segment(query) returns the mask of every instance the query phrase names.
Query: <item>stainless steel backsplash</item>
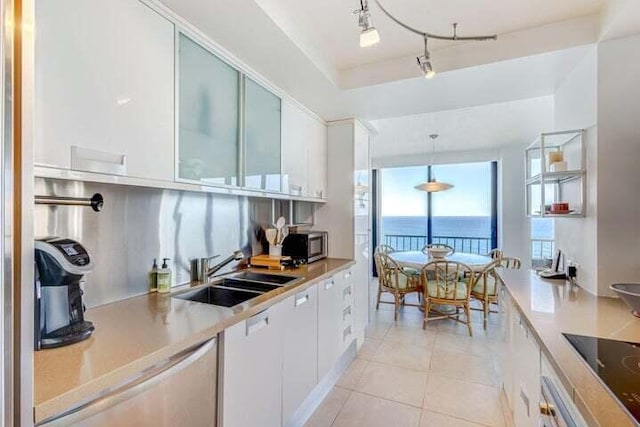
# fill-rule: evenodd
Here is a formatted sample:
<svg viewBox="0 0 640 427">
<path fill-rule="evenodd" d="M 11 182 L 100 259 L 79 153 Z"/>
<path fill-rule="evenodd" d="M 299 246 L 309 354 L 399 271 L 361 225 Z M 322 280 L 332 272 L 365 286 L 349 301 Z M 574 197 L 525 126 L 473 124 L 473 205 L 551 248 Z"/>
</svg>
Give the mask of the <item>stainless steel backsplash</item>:
<svg viewBox="0 0 640 427">
<path fill-rule="evenodd" d="M 240 248 L 248 256 L 263 252 L 262 244 L 258 237 L 261 229 L 271 222 L 272 208 L 270 200 L 226 195 L 178 191 L 50 179 L 35 178 L 35 195 L 86 196 L 101 192 L 105 201 L 103 210 L 97 213 L 87 207 L 35 205 L 35 237 L 62 236 L 78 240 L 88 249 L 96 264 L 95 270 L 86 276 L 84 301 L 87 307 L 93 307 L 148 292 L 148 274 L 154 259 L 170 258 L 169 265 L 173 272 L 173 285 L 189 282 L 189 259 L 219 254 L 223 257 Z M 219 273 L 234 268 L 234 262 Z"/>
</svg>

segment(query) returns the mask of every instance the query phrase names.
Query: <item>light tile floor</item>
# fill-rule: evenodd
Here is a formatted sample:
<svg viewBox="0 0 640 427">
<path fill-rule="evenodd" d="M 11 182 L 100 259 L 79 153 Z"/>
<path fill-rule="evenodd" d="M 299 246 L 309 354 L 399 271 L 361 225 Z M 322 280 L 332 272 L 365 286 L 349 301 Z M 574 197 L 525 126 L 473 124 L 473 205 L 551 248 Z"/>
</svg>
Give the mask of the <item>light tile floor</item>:
<svg viewBox="0 0 640 427">
<path fill-rule="evenodd" d="M 355 359 L 308 422 L 307 427 L 475 427 L 481 426 L 502 427 L 508 425 L 503 414 L 492 348 L 500 335 L 498 315 L 491 315 L 488 330 L 483 330 L 481 312 L 472 312 L 474 337 L 468 337 L 467 326 L 448 320 L 429 321 L 426 331 L 422 329 L 422 313 L 415 307 L 403 307 L 398 322 L 393 322 L 393 305 L 381 304 L 380 310 L 372 310 L 365 341 Z M 371 293 L 375 297 L 375 287 Z"/>
</svg>

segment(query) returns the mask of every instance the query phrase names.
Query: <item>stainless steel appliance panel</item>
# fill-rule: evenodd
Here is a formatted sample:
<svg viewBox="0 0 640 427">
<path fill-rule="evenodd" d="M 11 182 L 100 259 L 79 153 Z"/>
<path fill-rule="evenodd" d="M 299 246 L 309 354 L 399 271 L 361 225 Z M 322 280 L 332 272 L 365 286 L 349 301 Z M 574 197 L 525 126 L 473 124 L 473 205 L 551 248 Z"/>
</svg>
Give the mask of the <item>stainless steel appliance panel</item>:
<svg viewBox="0 0 640 427">
<path fill-rule="evenodd" d="M 37 178 L 35 182 L 35 195 L 79 196 L 101 192 L 105 201 L 103 210 L 98 213 L 84 207 L 35 205 L 35 236 L 64 236 L 83 242 L 96 262 L 95 270 L 86 276 L 84 301 L 88 308 L 146 293 L 148 289 L 148 274 L 154 258 L 171 258 L 169 265 L 173 272 L 174 285 L 189 282 L 190 259 L 220 254 L 225 256 L 240 248 L 248 256 L 263 252 L 262 244 L 258 238 L 258 229 L 270 222 L 271 200 L 227 195 L 201 193 L 51 179 Z M 218 273 L 220 274 L 233 268 L 236 263 L 232 263 Z"/>
<path fill-rule="evenodd" d="M 13 149 L 13 100 L 12 91 L 13 85 L 12 72 L 13 62 L 11 45 L 12 41 L 11 32 L 5 25 L 9 20 L 14 4 L 12 0 L 0 2 L 0 92 L 2 100 L 0 104 L 0 165 L 1 169 L 0 178 L 0 226 L 3 238 L 0 242 L 0 359 L 0 427 L 14 425 L 13 362 L 14 355 L 13 348 L 13 318 L 14 314 L 13 293 L 13 258 L 12 254 L 13 240 L 12 198 L 13 194 L 13 174 L 14 170 L 12 161 Z"/>
<path fill-rule="evenodd" d="M 126 383 L 107 391 L 52 419 L 41 424 L 48 427 L 58 426 L 73 427 L 98 427 L 107 426 L 130 427 L 168 427 L 179 426 L 202 427 L 215 427 L 217 414 L 216 410 L 217 388 L 217 347 L 215 338 L 175 356 L 136 376 Z"/>
</svg>

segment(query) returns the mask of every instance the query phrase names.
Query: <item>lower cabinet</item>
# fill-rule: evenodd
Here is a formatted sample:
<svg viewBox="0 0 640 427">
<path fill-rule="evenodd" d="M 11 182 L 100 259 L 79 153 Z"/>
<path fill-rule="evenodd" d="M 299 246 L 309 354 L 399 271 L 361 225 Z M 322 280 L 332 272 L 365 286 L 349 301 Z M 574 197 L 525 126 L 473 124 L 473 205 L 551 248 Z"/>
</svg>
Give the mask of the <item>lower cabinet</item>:
<svg viewBox="0 0 640 427">
<path fill-rule="evenodd" d="M 282 302 L 285 320 L 284 333 L 283 375 L 282 379 L 283 385 L 283 397 L 282 410 L 283 425 L 290 425 L 290 421 L 296 410 L 316 385 L 318 380 L 317 372 L 318 350 L 318 301 L 317 284 Z"/>
<path fill-rule="evenodd" d="M 500 311 L 502 318 L 502 325 L 499 362 L 498 367 L 502 385 L 513 416 L 514 425 L 520 427 L 539 427 L 539 407 L 541 364 L 541 353 L 539 344 L 503 286 L 500 295 Z"/>
<path fill-rule="evenodd" d="M 323 378 L 334 366 L 342 352 L 343 346 L 343 339 L 344 327 L 343 312 L 344 308 L 343 301 L 343 294 L 344 288 L 339 282 L 338 278 L 334 276 L 319 283 L 318 294 L 318 378 Z"/>
<path fill-rule="evenodd" d="M 529 426 L 534 427 L 538 427 L 539 410 L 540 380 L 540 348 L 535 338 L 521 317 L 518 315 L 514 317 L 514 371 L 514 380 L 512 393 L 514 420 L 514 425 L 524 427 Z"/>
<path fill-rule="evenodd" d="M 271 427 L 296 425 L 299 421 L 297 411 L 326 375 L 332 371 L 340 358 L 355 338 L 355 318 L 354 303 L 355 289 L 350 268 L 337 272 L 332 276 L 239 323 L 228 328 L 223 332 L 219 408 L 219 425 L 223 427 L 246 427 L 250 426 Z"/>
<path fill-rule="evenodd" d="M 278 427 L 282 426 L 282 385 L 284 320 L 285 306 L 293 303 L 292 297 L 224 330 L 223 355 L 223 370 L 221 390 L 220 420 L 223 427 L 245 427 L 249 426 Z"/>
</svg>

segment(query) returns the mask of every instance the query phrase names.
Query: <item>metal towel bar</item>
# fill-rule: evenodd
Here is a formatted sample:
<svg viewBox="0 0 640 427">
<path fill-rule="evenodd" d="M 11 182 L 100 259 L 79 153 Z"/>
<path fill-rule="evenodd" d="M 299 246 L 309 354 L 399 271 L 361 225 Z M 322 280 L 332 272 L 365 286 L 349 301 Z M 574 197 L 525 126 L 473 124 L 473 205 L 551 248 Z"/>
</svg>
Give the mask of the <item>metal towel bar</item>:
<svg viewBox="0 0 640 427">
<path fill-rule="evenodd" d="M 99 212 L 105 203 L 103 197 L 99 192 L 89 198 L 73 197 L 66 197 L 51 195 L 44 196 L 40 195 L 35 195 L 35 204 L 50 205 L 75 206 L 90 206 L 95 212 Z"/>
</svg>

